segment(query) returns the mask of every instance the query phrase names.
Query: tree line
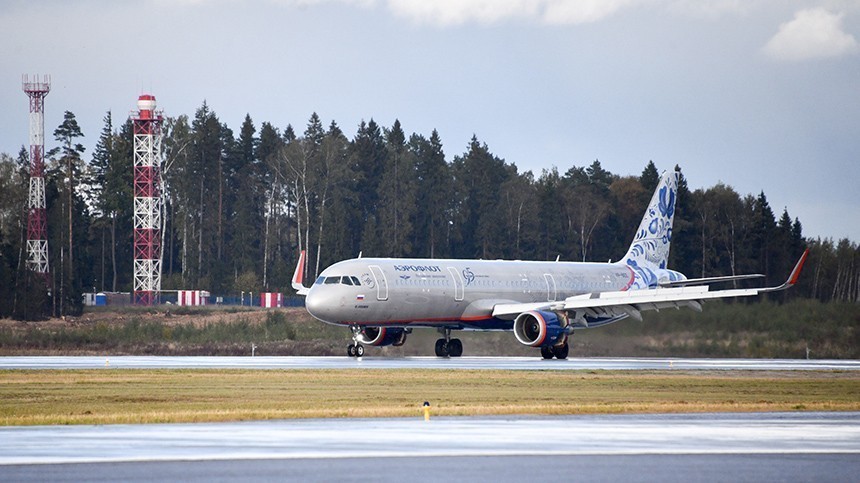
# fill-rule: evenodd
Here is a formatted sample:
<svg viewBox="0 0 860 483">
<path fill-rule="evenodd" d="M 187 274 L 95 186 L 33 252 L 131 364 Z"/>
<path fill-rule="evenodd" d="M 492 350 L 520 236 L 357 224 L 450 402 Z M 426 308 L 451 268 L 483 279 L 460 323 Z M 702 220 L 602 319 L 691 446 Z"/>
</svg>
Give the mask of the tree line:
<svg viewBox="0 0 860 483">
<path fill-rule="evenodd" d="M 163 147 L 163 289 L 203 289 L 219 295 L 247 291 L 288 291 L 298 252 L 307 249 L 306 279 L 313 279 L 328 265 L 339 260 L 361 256 L 606 261 L 624 254 L 660 176 L 657 166 L 649 161 L 639 176 L 620 176 L 604 168 L 598 160 L 562 171 L 554 167 L 535 175 L 496 155 L 474 135 L 463 153 L 447 157 L 438 133 L 407 135 L 398 120 L 389 128 L 364 120 L 349 138 L 333 120 L 326 126 L 314 112 L 300 134 L 289 124 L 282 130 L 265 121 L 257 127 L 248 114 L 236 134 L 204 101 L 191 119 L 185 115 L 165 119 Z M 66 111 L 62 124 L 53 133 L 56 147 L 49 151 L 46 187 L 51 275 L 46 281 L 26 271 L 26 207 L 29 172 L 28 150 L 23 145 L 17 157 L 0 154 L 0 313 L 24 319 L 81 312 L 81 292 L 132 290 L 133 132 L 129 119 L 117 124 L 108 111 L 93 153 L 86 159 L 75 114 Z M 785 209 L 777 218 L 764 193 L 743 196 L 726 184 L 690 191 L 682 173 L 678 193 L 670 266 L 692 277 L 754 273 L 765 273 L 767 284 L 781 283 L 805 248 L 812 252 L 800 284 L 789 296 L 857 302 L 860 298 L 860 248 L 854 241 L 803 237 L 801 222 Z"/>
</svg>

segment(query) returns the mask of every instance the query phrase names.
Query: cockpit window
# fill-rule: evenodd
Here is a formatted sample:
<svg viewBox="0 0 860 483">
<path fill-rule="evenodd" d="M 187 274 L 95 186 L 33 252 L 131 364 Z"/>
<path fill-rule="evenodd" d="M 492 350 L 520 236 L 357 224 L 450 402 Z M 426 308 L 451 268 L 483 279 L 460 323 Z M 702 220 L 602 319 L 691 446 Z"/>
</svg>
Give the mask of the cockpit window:
<svg viewBox="0 0 860 483">
<path fill-rule="evenodd" d="M 319 276 L 314 284 L 328 284 L 326 285 L 341 284 L 351 286 L 362 286 L 358 278 L 354 276 Z"/>
</svg>

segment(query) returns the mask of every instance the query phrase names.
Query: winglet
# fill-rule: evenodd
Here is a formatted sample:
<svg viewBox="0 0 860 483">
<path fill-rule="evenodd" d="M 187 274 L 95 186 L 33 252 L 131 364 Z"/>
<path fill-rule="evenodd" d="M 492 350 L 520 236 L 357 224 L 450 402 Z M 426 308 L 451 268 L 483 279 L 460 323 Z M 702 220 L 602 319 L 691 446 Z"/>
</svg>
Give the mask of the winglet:
<svg viewBox="0 0 860 483">
<path fill-rule="evenodd" d="M 304 270 L 306 257 L 306 251 L 302 249 L 292 280 L 292 288 L 296 290 L 297 294 L 302 296 L 307 295 L 309 289 L 303 285 Z"/>
<path fill-rule="evenodd" d="M 808 247 L 801 256 L 788 278 L 785 283 L 777 287 L 762 289 L 761 292 L 772 292 L 785 290 L 796 284 L 803 266 L 804 265 L 809 253 Z"/>
<path fill-rule="evenodd" d="M 798 278 L 809 253 L 808 247 L 804 252 L 794 268 L 791 273 L 787 282 L 789 286 L 796 284 Z"/>
</svg>

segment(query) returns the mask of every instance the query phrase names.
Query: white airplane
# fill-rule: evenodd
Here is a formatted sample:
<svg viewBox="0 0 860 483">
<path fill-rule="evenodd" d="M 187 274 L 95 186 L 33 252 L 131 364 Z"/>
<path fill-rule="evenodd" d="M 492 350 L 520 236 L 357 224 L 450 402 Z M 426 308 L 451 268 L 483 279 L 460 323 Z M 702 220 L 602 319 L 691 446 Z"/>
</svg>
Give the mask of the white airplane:
<svg viewBox="0 0 860 483">
<path fill-rule="evenodd" d="M 666 268 L 672 234 L 678 177 L 674 171 L 662 176 L 627 254 L 615 263 L 543 261 L 359 258 L 338 262 L 325 269 L 310 288 L 303 286 L 305 251 L 301 252 L 292 283 L 298 294 L 306 296 L 306 308 L 313 317 L 327 323 L 350 327 L 354 342 L 348 346 L 348 356 L 364 355 L 364 344 L 373 346 L 402 345 L 414 327 L 436 328 L 444 336 L 435 343 L 436 356 L 455 357 L 462 355 L 462 341 L 451 337 L 452 330 L 512 330 L 518 342 L 540 349 L 542 357 L 564 359 L 568 356 L 570 339 L 575 328 L 594 328 L 629 317 L 642 320 L 641 311 L 686 307 L 701 311 L 701 302 L 710 299 L 749 296 L 784 290 L 795 284 L 808 253 L 804 252 L 785 283 L 781 286 L 710 291 L 711 283 L 764 277 L 760 274 L 690 279 L 678 272 Z"/>
</svg>

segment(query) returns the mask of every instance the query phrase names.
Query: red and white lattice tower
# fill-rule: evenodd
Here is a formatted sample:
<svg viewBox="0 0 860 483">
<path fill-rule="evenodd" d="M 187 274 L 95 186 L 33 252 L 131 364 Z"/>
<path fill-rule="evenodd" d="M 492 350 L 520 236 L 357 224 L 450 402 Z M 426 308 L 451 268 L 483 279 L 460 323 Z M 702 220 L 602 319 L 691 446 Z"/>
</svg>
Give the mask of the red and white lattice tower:
<svg viewBox="0 0 860 483">
<path fill-rule="evenodd" d="M 31 82 L 26 74 L 22 79 L 23 89 L 29 98 L 30 175 L 28 205 L 27 246 L 28 257 L 27 266 L 30 270 L 43 275 L 47 281 L 49 269 L 44 169 L 44 99 L 50 90 L 50 76 L 43 76 L 41 82 L 37 74 Z"/>
<path fill-rule="evenodd" d="M 156 101 L 153 95 L 144 94 L 140 96 L 137 103 L 138 111 L 131 114 L 134 138 L 134 303 L 140 305 L 151 305 L 156 303 L 161 289 L 161 189 L 160 176 L 161 164 L 162 118 L 161 111 L 156 111 Z"/>
</svg>

